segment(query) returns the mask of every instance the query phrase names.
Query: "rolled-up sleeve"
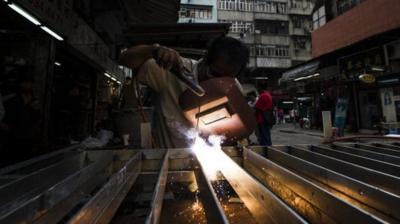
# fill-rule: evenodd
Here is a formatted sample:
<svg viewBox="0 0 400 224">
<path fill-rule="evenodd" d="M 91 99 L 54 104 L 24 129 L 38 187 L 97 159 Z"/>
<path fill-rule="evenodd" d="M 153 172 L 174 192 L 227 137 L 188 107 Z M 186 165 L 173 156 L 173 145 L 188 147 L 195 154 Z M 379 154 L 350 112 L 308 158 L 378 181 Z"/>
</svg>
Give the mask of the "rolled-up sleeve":
<svg viewBox="0 0 400 224">
<path fill-rule="evenodd" d="M 159 66 L 158 65 L 154 59 L 149 59 L 142 65 L 138 71 L 137 77 L 138 81 L 148 86 L 154 90 L 154 91 L 161 92 L 165 89 L 168 83 L 167 82 L 168 77 L 168 72 Z"/>
</svg>

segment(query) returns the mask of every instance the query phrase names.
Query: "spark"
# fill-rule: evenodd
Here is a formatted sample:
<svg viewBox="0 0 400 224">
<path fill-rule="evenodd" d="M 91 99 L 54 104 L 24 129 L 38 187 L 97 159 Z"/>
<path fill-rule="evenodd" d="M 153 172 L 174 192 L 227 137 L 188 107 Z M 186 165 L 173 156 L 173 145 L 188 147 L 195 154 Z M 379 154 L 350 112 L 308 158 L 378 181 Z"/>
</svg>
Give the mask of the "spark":
<svg viewBox="0 0 400 224">
<path fill-rule="evenodd" d="M 224 160 L 220 161 L 221 157 L 220 154 L 222 151 L 221 145 L 223 141 L 224 137 L 222 136 L 211 136 L 207 138 L 208 142 L 204 139 L 198 135 L 195 139 L 193 144 L 191 148 L 195 154 L 204 171 L 206 176 L 211 180 L 217 180 L 218 172 L 223 164 Z"/>
</svg>

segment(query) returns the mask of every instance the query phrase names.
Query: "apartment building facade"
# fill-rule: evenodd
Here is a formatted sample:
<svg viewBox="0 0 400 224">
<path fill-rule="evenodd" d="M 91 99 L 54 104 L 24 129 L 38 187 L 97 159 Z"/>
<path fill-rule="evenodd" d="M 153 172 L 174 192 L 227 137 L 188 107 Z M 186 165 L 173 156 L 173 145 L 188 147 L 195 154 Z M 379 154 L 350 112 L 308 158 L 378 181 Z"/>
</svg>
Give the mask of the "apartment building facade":
<svg viewBox="0 0 400 224">
<path fill-rule="evenodd" d="M 246 78 L 269 79 L 269 84 L 276 85 L 283 71 L 293 65 L 309 60 L 311 57 L 311 44 L 310 29 L 312 25 L 311 14 L 313 7 L 313 0 L 217 0 L 218 14 L 218 21 L 232 24 L 230 28 L 229 36 L 242 40 L 248 45 L 251 51 L 251 57 L 249 65 L 250 74 Z"/>
<path fill-rule="evenodd" d="M 217 21 L 217 0 L 181 0 L 181 5 L 179 13 L 179 23 L 216 23 Z"/>
</svg>

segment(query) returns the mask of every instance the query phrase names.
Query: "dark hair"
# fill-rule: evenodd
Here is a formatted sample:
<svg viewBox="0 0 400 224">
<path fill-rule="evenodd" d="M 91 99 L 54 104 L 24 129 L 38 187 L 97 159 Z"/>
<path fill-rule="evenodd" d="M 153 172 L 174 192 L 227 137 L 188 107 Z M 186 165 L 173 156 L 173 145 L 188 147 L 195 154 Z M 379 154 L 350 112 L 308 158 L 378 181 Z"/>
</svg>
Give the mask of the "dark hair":
<svg viewBox="0 0 400 224">
<path fill-rule="evenodd" d="M 209 46 L 206 59 L 206 64 L 210 65 L 215 62 L 218 57 L 223 57 L 227 65 L 234 66 L 235 70 L 242 71 L 246 66 L 248 62 L 249 58 L 249 50 L 247 46 L 242 42 L 236 39 L 229 37 L 219 37 L 214 39 Z"/>
</svg>

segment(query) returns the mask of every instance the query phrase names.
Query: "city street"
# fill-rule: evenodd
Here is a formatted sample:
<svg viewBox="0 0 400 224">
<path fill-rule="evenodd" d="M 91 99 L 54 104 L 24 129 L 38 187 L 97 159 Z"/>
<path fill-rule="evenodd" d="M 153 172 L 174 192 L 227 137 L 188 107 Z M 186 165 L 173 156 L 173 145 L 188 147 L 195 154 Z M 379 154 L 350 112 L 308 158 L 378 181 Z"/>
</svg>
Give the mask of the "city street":
<svg viewBox="0 0 400 224">
<path fill-rule="evenodd" d="M 298 127 L 295 129 L 292 124 L 278 124 L 273 127 L 273 128 L 271 132 L 272 141 L 273 145 L 284 145 L 307 144 L 317 144 L 321 143 L 323 139 L 322 134 L 321 132 L 305 130 Z M 254 134 L 250 137 L 250 138 L 253 143 L 254 143 L 258 142 Z"/>
</svg>

